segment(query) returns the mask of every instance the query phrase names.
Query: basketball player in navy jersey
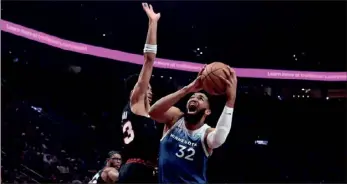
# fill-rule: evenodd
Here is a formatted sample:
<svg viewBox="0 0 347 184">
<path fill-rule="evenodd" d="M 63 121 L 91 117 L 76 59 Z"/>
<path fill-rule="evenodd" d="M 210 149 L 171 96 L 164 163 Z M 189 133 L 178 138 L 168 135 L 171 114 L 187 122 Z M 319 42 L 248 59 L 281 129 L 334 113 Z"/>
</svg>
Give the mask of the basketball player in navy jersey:
<svg viewBox="0 0 347 184">
<path fill-rule="evenodd" d="M 149 19 L 149 25 L 146 43 L 144 49 L 144 62 L 136 84 L 131 92 L 129 102 L 123 110 L 122 119 L 122 126 L 124 145 L 123 155 L 127 157 L 126 163 L 122 167 L 120 171 L 120 176 L 119 183 L 149 183 L 156 182 L 158 179 L 153 176 L 157 161 L 160 137 L 158 135 L 155 122 L 149 118 L 149 110 L 152 97 L 151 87 L 149 84 L 152 73 L 153 65 L 157 50 L 157 24 L 160 17 L 160 13 L 155 13 L 151 5 L 144 3 L 142 5 Z"/>
<path fill-rule="evenodd" d="M 94 175 L 92 179 L 89 183 L 91 184 L 108 183 L 113 183 L 117 182 L 119 177 L 119 173 L 118 171 L 122 163 L 122 157 L 120 153 L 116 151 L 112 151 L 108 153 L 108 157 L 106 161 L 106 165 L 103 169 L 99 171 Z"/>
<path fill-rule="evenodd" d="M 201 74 L 203 70 L 202 69 L 196 80 L 187 86 L 177 91 L 158 100 L 151 108 L 149 113 L 152 119 L 165 124 L 163 136 L 160 142 L 159 165 L 159 183 L 207 183 L 206 173 L 207 167 L 207 161 L 213 149 L 217 148 L 224 143 L 229 133 L 231 127 L 234 105 L 236 97 L 237 80 L 235 71 L 229 67 L 230 73 L 227 78 L 220 77 L 227 87 L 225 92 L 227 99 L 224 109 L 217 123 L 216 128 L 212 128 L 203 122 L 211 112 L 208 97 L 203 93 L 198 93 L 202 88 Z M 187 102 L 186 107 L 186 112 L 184 113 L 174 106 L 178 101 L 189 93 L 194 93 Z"/>
</svg>

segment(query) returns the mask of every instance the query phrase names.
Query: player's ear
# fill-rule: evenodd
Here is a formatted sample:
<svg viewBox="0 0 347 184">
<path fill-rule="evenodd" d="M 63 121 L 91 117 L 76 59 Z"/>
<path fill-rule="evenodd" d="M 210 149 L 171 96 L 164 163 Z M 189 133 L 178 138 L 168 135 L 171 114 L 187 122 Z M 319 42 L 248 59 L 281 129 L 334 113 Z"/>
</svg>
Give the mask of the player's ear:
<svg viewBox="0 0 347 184">
<path fill-rule="evenodd" d="M 211 114 L 211 110 L 210 109 L 206 109 L 205 112 L 206 115 L 210 115 Z"/>
</svg>

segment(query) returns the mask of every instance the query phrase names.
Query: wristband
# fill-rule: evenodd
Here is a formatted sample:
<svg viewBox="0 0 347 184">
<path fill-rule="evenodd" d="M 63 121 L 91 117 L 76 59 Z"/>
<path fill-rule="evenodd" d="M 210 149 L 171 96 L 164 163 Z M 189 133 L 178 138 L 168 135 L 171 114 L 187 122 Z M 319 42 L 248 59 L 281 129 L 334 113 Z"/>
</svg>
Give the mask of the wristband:
<svg viewBox="0 0 347 184">
<path fill-rule="evenodd" d="M 145 44 L 143 51 L 145 53 L 152 53 L 156 54 L 157 52 L 157 45 L 147 44 Z"/>
</svg>

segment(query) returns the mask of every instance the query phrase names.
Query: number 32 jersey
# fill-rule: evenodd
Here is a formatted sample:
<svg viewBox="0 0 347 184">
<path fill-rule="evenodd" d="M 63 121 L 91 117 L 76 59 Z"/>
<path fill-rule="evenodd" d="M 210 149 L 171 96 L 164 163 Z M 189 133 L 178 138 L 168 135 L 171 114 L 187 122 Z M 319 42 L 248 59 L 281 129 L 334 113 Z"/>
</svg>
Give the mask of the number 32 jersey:
<svg viewBox="0 0 347 184">
<path fill-rule="evenodd" d="M 156 126 L 155 121 L 154 121 L 148 117 L 141 116 L 134 114 L 131 110 L 130 103 L 128 103 L 123 110 L 122 119 L 123 142 L 124 144 L 123 153 L 126 158 L 138 158 L 156 163 L 158 154 L 160 136 Z"/>
<path fill-rule="evenodd" d="M 205 124 L 197 130 L 191 131 L 186 128 L 184 118 L 181 118 L 168 130 L 162 138 L 160 143 L 159 158 L 159 183 L 207 183 L 206 172 L 209 155 L 204 139 L 206 130 L 210 127 L 206 124 Z"/>
</svg>

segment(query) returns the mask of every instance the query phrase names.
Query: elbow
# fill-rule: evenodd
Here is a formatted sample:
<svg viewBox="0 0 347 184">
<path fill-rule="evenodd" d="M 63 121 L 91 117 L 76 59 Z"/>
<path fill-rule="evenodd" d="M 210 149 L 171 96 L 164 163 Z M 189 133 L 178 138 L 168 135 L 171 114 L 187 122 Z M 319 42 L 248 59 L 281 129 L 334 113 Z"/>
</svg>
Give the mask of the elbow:
<svg viewBox="0 0 347 184">
<path fill-rule="evenodd" d="M 154 104 L 150 109 L 148 113 L 151 118 L 152 119 L 158 122 L 162 122 L 160 123 L 164 122 L 162 120 L 165 115 L 164 116 L 165 112 L 162 111 L 161 108 L 159 108 Z"/>
<path fill-rule="evenodd" d="M 150 109 L 148 113 L 149 113 L 150 117 L 154 118 L 157 117 L 158 111 L 157 113 L 157 109 L 154 104 Z"/>
<path fill-rule="evenodd" d="M 152 108 L 151 107 L 148 113 L 152 118 L 155 114 Z"/>
<path fill-rule="evenodd" d="M 210 148 L 213 149 L 218 148 L 224 144 L 225 140 L 221 140 L 217 139 L 215 140 L 211 143 L 211 144 Z"/>
<path fill-rule="evenodd" d="M 207 137 L 207 143 L 209 147 L 209 148 L 214 149 L 219 147 L 225 143 L 227 136 L 228 135 L 224 136 L 221 134 L 217 134 L 216 131 L 214 131 L 210 133 Z"/>
</svg>

